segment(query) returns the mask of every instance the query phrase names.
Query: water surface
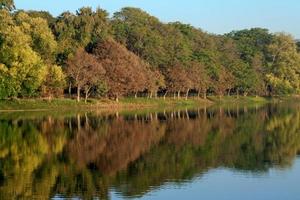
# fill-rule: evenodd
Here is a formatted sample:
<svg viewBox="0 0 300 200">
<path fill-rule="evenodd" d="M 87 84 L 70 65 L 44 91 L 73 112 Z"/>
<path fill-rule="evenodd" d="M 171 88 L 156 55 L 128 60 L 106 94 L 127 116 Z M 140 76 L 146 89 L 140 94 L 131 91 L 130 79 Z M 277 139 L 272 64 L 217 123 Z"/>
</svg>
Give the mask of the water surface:
<svg viewBox="0 0 300 200">
<path fill-rule="evenodd" d="M 94 112 L 64 113 L 54 112 L 0 113 L 0 199 L 153 199 L 157 200 L 170 199 L 260 199 L 264 200 L 285 199 L 300 199 L 300 192 L 298 185 L 300 178 L 300 160 L 298 156 L 300 148 L 300 104 L 288 104 L 239 106 L 215 107 L 203 109 L 112 113 Z"/>
</svg>

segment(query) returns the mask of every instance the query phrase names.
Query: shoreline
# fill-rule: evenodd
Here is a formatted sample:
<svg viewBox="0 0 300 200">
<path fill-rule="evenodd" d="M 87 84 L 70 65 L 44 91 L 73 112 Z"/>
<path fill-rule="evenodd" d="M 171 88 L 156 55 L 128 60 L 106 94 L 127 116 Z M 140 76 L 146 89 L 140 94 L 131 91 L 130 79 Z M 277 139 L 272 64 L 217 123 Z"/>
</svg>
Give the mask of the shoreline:
<svg viewBox="0 0 300 200">
<path fill-rule="evenodd" d="M 216 105 L 241 104 L 264 103 L 275 102 L 279 102 L 288 100 L 299 99 L 299 97 L 276 97 L 272 98 L 262 97 L 242 96 L 238 98 L 235 96 L 225 96 L 221 98 L 214 96 L 210 96 L 206 99 L 190 98 L 187 101 L 183 98 L 178 99 L 168 98 L 164 100 L 163 98 L 155 98 L 151 99 L 145 98 L 121 98 L 119 103 L 112 100 L 104 99 L 92 99 L 87 102 L 89 103 L 79 102 L 79 103 L 72 99 L 54 99 L 50 101 L 45 100 L 41 99 L 28 99 L 6 100 L 0 100 L 0 112 L 41 112 L 54 110 L 65 111 L 76 110 L 80 111 L 85 110 L 129 110 L 148 109 L 169 108 L 206 107 Z"/>
</svg>

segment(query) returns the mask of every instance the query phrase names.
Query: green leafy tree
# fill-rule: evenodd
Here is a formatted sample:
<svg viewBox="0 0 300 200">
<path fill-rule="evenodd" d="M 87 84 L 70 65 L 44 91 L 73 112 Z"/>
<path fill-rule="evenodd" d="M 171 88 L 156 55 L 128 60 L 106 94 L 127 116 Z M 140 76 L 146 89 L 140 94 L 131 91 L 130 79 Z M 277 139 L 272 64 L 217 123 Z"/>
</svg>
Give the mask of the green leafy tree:
<svg viewBox="0 0 300 200">
<path fill-rule="evenodd" d="M 57 48 L 57 44 L 55 40 L 54 36 L 46 20 L 42 18 L 38 17 L 32 17 L 27 14 L 28 13 L 22 12 L 20 12 L 16 14 L 15 19 L 16 23 L 21 29 L 25 34 L 30 35 L 31 39 L 31 46 L 34 51 L 38 53 L 45 62 L 49 63 L 53 63 L 55 60 L 55 56 Z"/>
<path fill-rule="evenodd" d="M 56 18 L 53 16 L 47 11 L 42 11 L 30 10 L 25 12 L 31 17 L 34 18 L 41 18 L 45 20 L 46 20 L 50 28 L 53 27 L 56 21 Z M 18 12 L 19 11 L 15 12 L 18 13 Z"/>
<path fill-rule="evenodd" d="M 164 46 L 164 37 L 162 37 L 162 33 L 165 29 L 163 24 L 156 18 L 141 10 L 142 9 L 128 7 L 121 9 L 121 11 L 115 13 L 112 21 L 112 25 L 115 39 L 119 42 L 127 47 L 131 51 L 154 66 L 158 66 L 165 63 L 166 58 Z"/>
<path fill-rule="evenodd" d="M 226 35 L 227 36 L 235 40 L 242 59 L 247 62 L 250 63 L 253 57 L 258 53 L 262 53 L 265 55 L 267 52 L 267 46 L 271 43 L 273 39 L 273 35 L 269 33 L 270 32 L 266 29 L 258 28 L 255 28 L 251 29 L 247 29 L 239 31 L 234 31 Z"/>
<path fill-rule="evenodd" d="M 298 54 L 296 45 L 293 38 L 289 35 L 284 34 L 280 33 L 275 36 L 274 41 L 268 47 L 268 53 L 270 57 L 270 61 L 268 64 L 268 70 L 266 76 L 267 81 L 269 85 L 269 92 L 272 94 L 283 94 L 298 93 L 300 86 L 300 55 Z"/>
<path fill-rule="evenodd" d="M 51 100 L 52 97 L 58 97 L 62 95 L 63 95 L 64 88 L 66 87 L 66 77 L 62 70 L 62 68 L 58 66 L 54 65 L 55 66 L 51 66 L 47 67 L 47 72 L 45 80 L 42 85 L 41 89 L 43 97 L 44 96 L 46 96 Z"/>
<path fill-rule="evenodd" d="M 59 64 L 65 64 L 66 60 L 80 47 L 87 47 L 95 45 L 99 42 L 111 35 L 111 28 L 108 19 L 108 13 L 104 10 L 97 8 L 95 12 L 89 7 L 83 7 L 74 14 L 67 12 L 62 13 L 57 19 L 55 24 L 53 27 L 53 31 L 57 41 L 60 48 L 57 60 Z"/>
<path fill-rule="evenodd" d="M 0 90 L 1 98 L 23 96 L 32 96 L 36 94 L 37 90 L 40 86 L 44 79 L 45 75 L 45 66 L 42 60 L 37 53 L 32 50 L 31 46 L 31 37 L 26 34 L 22 31 L 22 28 L 16 25 L 13 19 L 7 11 L 1 10 L 0 13 L 0 35 L 1 39 L 0 48 L 0 56 L 1 70 L 0 74 L 1 78 L 1 86 Z"/>
</svg>

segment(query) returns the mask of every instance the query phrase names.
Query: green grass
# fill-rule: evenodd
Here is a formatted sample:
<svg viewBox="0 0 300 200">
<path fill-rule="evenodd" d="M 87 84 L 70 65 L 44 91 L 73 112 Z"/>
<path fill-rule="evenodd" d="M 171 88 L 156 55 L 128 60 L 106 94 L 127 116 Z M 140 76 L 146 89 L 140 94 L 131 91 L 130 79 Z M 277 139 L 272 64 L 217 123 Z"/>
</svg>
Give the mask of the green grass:
<svg viewBox="0 0 300 200">
<path fill-rule="evenodd" d="M 121 103 L 128 106 L 133 105 L 138 105 L 147 107 L 147 106 L 151 107 L 152 106 L 158 107 L 175 106 L 173 107 L 183 106 L 187 107 L 188 106 L 199 106 L 207 104 L 209 104 L 213 103 L 207 100 L 199 99 L 193 99 L 191 98 L 187 100 L 183 98 L 178 99 L 170 98 L 162 99 L 164 98 L 151 98 L 153 99 L 145 98 L 124 98 L 120 100 L 120 104 Z"/>
<path fill-rule="evenodd" d="M 0 101 L 0 111 L 47 111 L 51 110 L 68 111 L 73 110 L 77 111 L 100 110 L 130 110 L 128 111 L 143 109 L 145 110 L 150 109 L 157 109 L 159 110 L 167 108 L 191 108 L 209 106 L 213 104 L 218 105 L 225 105 L 246 104 L 248 105 L 253 104 L 264 104 L 270 102 L 278 102 L 295 100 L 299 101 L 300 97 L 280 97 L 272 98 L 258 97 L 246 96 L 248 97 L 241 96 L 237 99 L 236 96 L 225 96 L 221 98 L 214 96 L 209 96 L 207 100 L 194 98 L 190 98 L 186 100 L 183 98 L 178 99 L 168 98 L 165 99 L 161 98 L 154 98 L 150 99 L 146 98 L 121 98 L 119 103 L 112 100 L 104 99 L 99 100 L 95 99 L 90 99 L 87 104 L 82 101 L 78 103 L 76 100 L 70 99 L 54 99 L 51 101 L 40 99 L 25 99 L 3 100 Z"/>
<path fill-rule="evenodd" d="M 63 108 L 63 109 L 74 108 L 86 107 L 91 105 L 95 105 L 96 103 L 97 102 L 91 101 L 87 104 L 83 102 L 78 103 L 74 100 L 70 99 L 54 99 L 51 101 L 44 100 L 40 99 L 15 99 L 13 100 L 1 100 L 0 103 L 0 110 L 43 110 Z"/>
<path fill-rule="evenodd" d="M 220 97 L 215 96 L 211 96 L 207 98 L 214 102 L 220 104 L 237 103 L 249 104 L 250 103 L 266 103 L 271 101 L 273 99 L 271 98 L 264 97 L 246 96 L 238 96 L 240 97 L 234 96 L 225 96 L 220 98 Z"/>
<path fill-rule="evenodd" d="M 165 100 L 162 98 L 155 99 L 141 98 L 122 98 L 119 103 L 112 100 L 104 99 L 99 100 L 91 99 L 86 103 L 82 101 L 78 103 L 74 100 L 70 99 L 54 99 L 50 101 L 45 100 L 41 99 L 25 99 L 3 100 L 0 101 L 0 111 L 14 111 L 47 110 L 57 110 L 55 109 L 64 110 L 72 110 L 104 109 L 122 109 L 120 108 L 132 109 L 161 107 L 193 107 L 211 103 L 209 101 L 194 99 L 190 99 L 186 100 L 182 98 L 183 99 L 174 99 L 168 98 Z"/>
</svg>

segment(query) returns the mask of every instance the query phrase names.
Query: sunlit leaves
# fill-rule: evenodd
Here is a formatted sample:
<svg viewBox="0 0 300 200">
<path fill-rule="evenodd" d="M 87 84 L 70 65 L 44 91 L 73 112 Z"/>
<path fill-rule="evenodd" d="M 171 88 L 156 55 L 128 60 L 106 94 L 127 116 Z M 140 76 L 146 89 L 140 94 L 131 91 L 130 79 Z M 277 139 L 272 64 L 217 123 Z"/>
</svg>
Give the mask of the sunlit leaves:
<svg viewBox="0 0 300 200">
<path fill-rule="evenodd" d="M 1 98 L 16 96 L 20 95 L 23 96 L 29 96 L 34 95 L 36 91 L 39 87 L 43 80 L 43 76 L 45 68 L 41 58 L 38 55 L 38 54 L 31 49 L 30 44 L 31 38 L 23 32 L 19 26 L 15 25 L 10 15 L 6 11 L 1 11 L 0 16 L 2 22 L 2 26 L 0 28 L 0 33 L 2 37 L 2 43 L 0 47 L 0 60 L 2 64 L 1 70 L 1 74 L 3 77 L 2 83 L 2 87 L 1 91 L 6 91 L 5 93 L 1 92 L 2 95 Z"/>
</svg>

